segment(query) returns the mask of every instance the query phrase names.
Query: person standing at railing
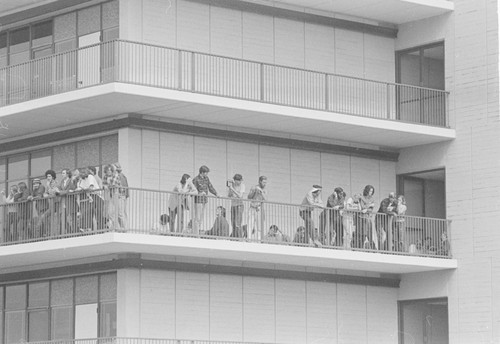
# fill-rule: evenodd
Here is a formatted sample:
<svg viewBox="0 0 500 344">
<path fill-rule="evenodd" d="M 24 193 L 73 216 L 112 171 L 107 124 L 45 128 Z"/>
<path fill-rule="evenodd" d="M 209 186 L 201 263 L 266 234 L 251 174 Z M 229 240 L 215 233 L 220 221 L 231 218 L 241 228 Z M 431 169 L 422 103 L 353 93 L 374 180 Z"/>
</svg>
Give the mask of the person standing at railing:
<svg viewBox="0 0 500 344">
<path fill-rule="evenodd" d="M 359 194 L 355 194 L 353 197 L 349 197 L 345 202 L 344 209 L 339 212 L 342 217 L 342 222 L 344 235 L 343 236 L 343 248 L 352 248 L 353 235 L 356 230 L 355 220 L 358 216 L 358 212 L 361 210 L 359 202 L 360 196 Z"/>
<path fill-rule="evenodd" d="M 243 178 L 241 174 L 235 174 L 232 180 L 228 180 L 227 184 L 228 190 L 228 197 L 231 198 L 231 221 L 233 233 L 232 236 L 239 238 L 243 237 L 242 224 L 243 215 L 244 209 L 244 205 L 242 199 L 245 192 L 245 186 L 243 183 Z"/>
<path fill-rule="evenodd" d="M 204 165 L 199 168 L 199 175 L 193 179 L 193 183 L 198 191 L 198 195 L 194 199 L 195 204 L 194 209 L 193 230 L 194 234 L 199 234 L 202 224 L 204 217 L 205 209 L 208 202 L 208 198 L 207 196 L 209 192 L 218 197 L 220 197 L 210 181 L 208 174 L 210 170 L 207 166 Z"/>
<path fill-rule="evenodd" d="M 93 193 L 94 196 L 93 209 L 96 221 L 97 229 L 102 229 L 106 228 L 106 215 L 107 211 L 105 208 L 105 203 L 103 198 L 102 193 L 103 184 L 101 178 L 97 175 L 97 171 L 95 167 L 90 166 L 86 169 L 88 173 L 93 176 L 97 183 L 96 188 L 100 190 Z"/>
<path fill-rule="evenodd" d="M 248 231 L 247 235 L 259 241 L 262 239 L 263 235 L 265 216 L 263 202 L 267 200 L 267 191 L 266 187 L 267 183 L 267 176 L 260 176 L 258 184 L 252 187 L 247 197 L 251 201 L 248 213 Z"/>
<path fill-rule="evenodd" d="M 396 196 L 394 192 L 390 192 L 387 198 L 383 199 L 380 204 L 376 218 L 377 230 L 380 238 L 379 245 L 380 249 L 384 249 L 385 247 L 386 240 L 390 240 L 389 244 L 394 246 L 394 250 L 398 251 L 399 237 L 395 232 L 393 226 L 394 216 L 397 215 L 396 210 Z"/>
<path fill-rule="evenodd" d="M 17 206 L 11 203 L 15 203 L 20 196 L 17 184 L 10 187 L 9 195 L 7 196 L 5 195 L 5 191 L 1 191 L 3 202 L 7 204 L 11 204 L 7 206 L 7 223 L 5 237 L 5 241 L 12 241 L 16 240 L 17 232 L 17 225 L 18 221 L 17 210 Z"/>
<path fill-rule="evenodd" d="M 59 200 L 57 196 L 60 191 L 57 184 L 56 179 L 56 175 L 55 171 L 51 170 L 47 170 L 45 173 L 46 179 L 46 185 L 45 189 L 44 198 L 47 198 L 48 204 L 48 210 L 44 213 L 43 218 L 45 218 L 47 223 L 50 227 L 48 231 L 51 235 L 55 235 L 58 233 L 59 215 Z"/>
<path fill-rule="evenodd" d="M 32 191 L 28 198 L 29 201 L 32 201 L 33 205 L 33 215 L 31 221 L 31 226 L 32 236 L 36 238 L 37 237 L 45 236 L 46 230 L 46 225 L 42 216 L 48 209 L 48 203 L 46 199 L 44 199 L 45 187 L 41 184 L 41 180 L 39 178 L 35 178 L 32 182 Z"/>
<path fill-rule="evenodd" d="M 188 211 L 191 204 L 191 201 L 189 195 L 194 195 L 198 194 L 198 191 L 194 185 L 192 179 L 189 174 L 183 174 L 179 183 L 174 187 L 173 192 L 170 196 L 169 201 L 169 213 L 170 231 L 175 232 L 181 233 L 184 229 L 184 220 L 185 212 Z M 176 228 L 176 221 L 178 225 Z"/>
<path fill-rule="evenodd" d="M 70 169 L 64 168 L 61 173 L 62 173 L 62 179 L 60 182 L 59 187 L 61 199 L 60 200 L 62 230 L 62 234 L 70 233 L 74 233 L 76 230 L 76 217 L 78 206 L 76 200 L 76 196 L 70 193 L 77 188 L 72 179 L 72 173 Z"/>
<path fill-rule="evenodd" d="M 394 230 L 393 230 L 395 238 L 394 239 L 398 244 L 398 250 L 402 252 L 406 252 L 408 244 L 407 242 L 405 224 L 405 215 L 407 208 L 405 198 L 403 195 L 398 195 L 396 203 L 396 209 L 395 207 L 396 216 L 394 219 Z"/>
<path fill-rule="evenodd" d="M 80 179 L 75 191 L 80 191 L 79 198 L 80 212 L 81 216 L 80 221 L 80 226 L 79 230 L 82 232 L 87 232 L 92 230 L 93 224 L 93 205 L 94 197 L 91 191 L 97 188 L 97 183 L 95 179 L 92 175 L 89 175 L 87 169 L 85 168 L 80 170 Z"/>
<path fill-rule="evenodd" d="M 375 192 L 374 186 L 370 185 L 366 185 L 363 191 L 363 195 L 359 199 L 360 207 L 361 209 L 359 225 L 357 229 L 357 233 L 356 238 L 357 240 L 356 247 L 361 248 L 373 248 L 378 249 L 378 243 L 374 221 L 375 210 L 375 204 L 373 196 Z"/>
<path fill-rule="evenodd" d="M 322 187 L 319 185 L 313 185 L 313 186 L 306 195 L 303 200 L 300 208 L 299 213 L 300 217 L 304 220 L 304 225 L 306 229 L 306 234 L 316 246 L 321 246 L 321 243 L 318 239 L 314 231 L 315 231 L 314 223 L 312 217 L 312 211 L 316 208 L 324 208 L 323 202 L 321 198 Z"/>
<path fill-rule="evenodd" d="M 123 174 L 121 165 L 118 163 L 114 164 L 116 171 L 117 175 L 119 179 L 120 186 L 118 189 L 118 204 L 117 213 L 118 223 L 119 229 L 124 230 L 128 227 L 128 220 L 127 203 L 129 196 L 129 187 L 127 177 Z"/>
<path fill-rule="evenodd" d="M 29 206 L 28 199 L 30 194 L 26 183 L 24 182 L 18 182 L 18 188 L 20 196 L 17 199 L 17 204 L 18 226 L 18 237 L 21 239 L 28 239 L 29 237 L 28 223 L 31 216 Z"/>
<path fill-rule="evenodd" d="M 339 212 L 344 208 L 346 194 L 341 187 L 337 187 L 327 200 L 327 209 L 323 210 L 319 219 L 319 225 L 320 241 L 326 245 L 330 245 L 341 246 L 343 241 L 343 235 L 342 220 Z"/>
</svg>

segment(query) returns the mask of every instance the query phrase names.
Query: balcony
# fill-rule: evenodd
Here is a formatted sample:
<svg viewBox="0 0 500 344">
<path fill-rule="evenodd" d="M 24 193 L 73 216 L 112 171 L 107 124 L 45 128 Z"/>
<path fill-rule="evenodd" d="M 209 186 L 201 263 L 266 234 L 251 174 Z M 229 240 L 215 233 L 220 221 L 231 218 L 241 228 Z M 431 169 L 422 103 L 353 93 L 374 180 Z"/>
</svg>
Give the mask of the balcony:
<svg viewBox="0 0 500 344">
<path fill-rule="evenodd" d="M 181 339 L 163 339 L 141 338 L 110 337 L 99 337 L 101 338 L 77 339 L 60 340 L 46 341 L 39 341 L 35 343 L 40 344 L 252 344 L 250 343 L 259 344 L 267 344 L 263 342 L 256 343 L 252 342 L 218 341 L 211 340 Z"/>
<path fill-rule="evenodd" d="M 253 129 L 282 131 L 291 134 L 324 137 L 397 148 L 449 140 L 454 138 L 454 131 L 448 128 L 447 92 L 393 83 L 388 83 L 205 54 L 120 40 L 116 40 L 61 53 L 0 69 L 0 106 L 4 107 L 4 122 L 9 122 L 11 130 L 5 134 L 6 138 L 32 133 L 35 123 L 38 130 L 51 129 L 49 122 L 73 124 L 123 113 L 134 113 Z M 55 121 L 41 121 L 40 117 L 49 111 Z M 20 108 L 17 104 L 32 101 Z"/>
<path fill-rule="evenodd" d="M 193 196 L 179 197 L 174 193 L 130 188 L 127 201 L 115 190 L 97 191 L 91 194 L 73 193 L 63 196 L 1 205 L 2 230 L 0 241 L 1 269 L 14 264 L 59 261 L 62 253 L 67 259 L 78 259 L 86 257 L 130 252 L 215 259 L 227 259 L 239 261 L 331 268 L 333 263 L 337 268 L 394 273 L 399 273 L 447 268 L 452 268 L 456 263 L 451 257 L 449 221 L 445 220 L 407 216 L 388 216 L 384 214 L 374 214 L 370 216 L 354 211 L 319 208 L 311 209 L 311 222 L 308 226 L 298 213 L 304 209 L 300 205 L 269 202 L 261 203 L 261 216 L 252 217 L 250 208 L 256 206 L 248 200 L 243 200 L 244 211 L 241 232 L 231 228 L 231 198 L 209 198 L 199 231 L 193 225 L 194 209 Z M 162 214 L 169 214 L 169 205 L 184 211 L 162 224 L 160 218 Z M 222 206 L 226 211 L 225 220 L 216 216 Z M 247 225 L 253 217 L 257 219 L 254 226 Z M 126 217 L 119 214 L 119 208 L 125 209 Z M 26 255 L 34 250 L 37 255 Z M 124 194 L 124 189 L 120 189 L 120 194 Z"/>
</svg>

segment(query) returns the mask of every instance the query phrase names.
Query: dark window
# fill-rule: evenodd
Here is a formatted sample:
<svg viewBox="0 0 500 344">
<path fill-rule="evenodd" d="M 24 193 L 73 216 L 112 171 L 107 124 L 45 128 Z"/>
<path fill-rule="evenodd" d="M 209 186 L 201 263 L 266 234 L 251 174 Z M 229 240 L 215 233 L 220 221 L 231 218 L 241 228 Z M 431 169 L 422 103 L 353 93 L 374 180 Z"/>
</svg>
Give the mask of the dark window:
<svg viewBox="0 0 500 344">
<path fill-rule="evenodd" d="M 53 30 L 52 21 L 47 21 L 45 22 L 36 24 L 32 26 L 32 38 L 35 39 L 51 36 Z"/>
<path fill-rule="evenodd" d="M 425 299 L 423 300 L 399 301 L 399 344 L 420 343 L 433 343 L 446 344 L 449 342 L 448 327 L 448 306 L 447 299 Z"/>
</svg>

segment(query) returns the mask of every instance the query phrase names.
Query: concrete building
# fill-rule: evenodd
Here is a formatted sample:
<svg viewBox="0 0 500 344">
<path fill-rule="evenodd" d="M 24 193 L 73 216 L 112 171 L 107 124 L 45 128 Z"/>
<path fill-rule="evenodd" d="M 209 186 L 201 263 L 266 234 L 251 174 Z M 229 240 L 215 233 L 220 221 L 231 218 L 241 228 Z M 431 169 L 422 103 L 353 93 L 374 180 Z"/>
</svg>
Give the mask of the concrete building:
<svg viewBox="0 0 500 344">
<path fill-rule="evenodd" d="M 0 188 L 6 192 L 0 215 L 0 344 L 49 341 L 152 343 L 499 343 L 500 339 L 500 231 L 499 177 L 500 169 L 498 2 L 493 0 L 330 0 L 1 0 L 0 5 Z M 210 179 L 220 198 L 209 198 L 201 230 L 210 229 L 217 205 L 226 207 L 230 224 L 233 219 L 226 183 L 236 172 L 243 175 L 247 195 L 261 175 L 267 176 L 268 200 L 261 206 L 267 216 L 259 222 L 262 237 L 252 237 L 248 213 L 252 204 L 244 199 L 243 224 L 247 224 L 248 238 L 211 237 L 191 231 L 196 205 L 189 202 L 167 233 L 154 226 L 161 214 L 168 214 L 174 187 L 185 172 L 194 178 L 203 164 L 210 167 Z M 395 233 L 395 217 L 379 215 L 361 247 L 333 241 L 331 231 L 323 232 L 321 209 L 312 210 L 311 236 L 322 237 L 322 244 L 314 246 L 308 240 L 291 242 L 303 222 L 300 204 L 313 184 L 323 185 L 323 201 L 339 186 L 350 196 L 361 193 L 366 184 L 374 187 L 375 210 L 391 191 L 405 196 L 408 209 Z M 24 181 L 31 192 L 34 178 L 45 179 L 47 170 L 55 170 L 59 182 L 62 170 L 94 166 L 103 178 L 103 167 L 119 161 L 128 180 L 129 197 L 106 189 L 87 198 L 59 195 L 32 202 L 9 196 L 10 187 Z M 273 244 L 263 237 L 274 223 L 290 241 Z M 128 213 L 127 224 L 113 227 L 109 224 L 122 204 Z M 330 211 L 346 233 L 348 212 Z M 80 231 L 85 213 L 90 219 L 88 232 Z M 350 220 L 363 221 L 357 212 Z M 358 232 L 364 222 L 356 222 Z"/>
</svg>

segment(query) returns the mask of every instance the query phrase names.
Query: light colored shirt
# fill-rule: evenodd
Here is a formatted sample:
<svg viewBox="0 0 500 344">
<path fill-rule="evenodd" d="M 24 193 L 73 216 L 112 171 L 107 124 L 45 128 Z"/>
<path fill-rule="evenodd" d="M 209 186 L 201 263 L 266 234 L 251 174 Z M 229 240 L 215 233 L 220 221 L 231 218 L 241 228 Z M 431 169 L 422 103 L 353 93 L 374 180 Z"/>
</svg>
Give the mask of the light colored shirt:
<svg viewBox="0 0 500 344">
<path fill-rule="evenodd" d="M 243 205 L 243 200 L 242 202 L 243 195 L 246 191 L 245 184 L 241 183 L 241 184 L 237 186 L 233 184 L 232 189 L 228 187 L 228 197 L 233 199 L 231 201 L 231 206 L 236 206 Z M 232 190 L 234 189 L 235 191 Z"/>
<path fill-rule="evenodd" d="M 267 190 L 260 187 L 260 185 L 256 185 L 251 188 L 251 189 L 248 195 L 248 199 L 255 200 L 250 204 L 252 208 L 260 208 L 262 201 L 265 201 L 267 198 Z"/>
</svg>

